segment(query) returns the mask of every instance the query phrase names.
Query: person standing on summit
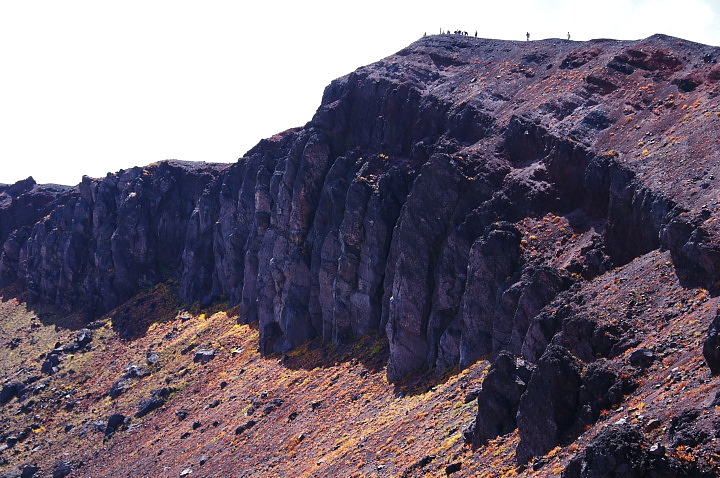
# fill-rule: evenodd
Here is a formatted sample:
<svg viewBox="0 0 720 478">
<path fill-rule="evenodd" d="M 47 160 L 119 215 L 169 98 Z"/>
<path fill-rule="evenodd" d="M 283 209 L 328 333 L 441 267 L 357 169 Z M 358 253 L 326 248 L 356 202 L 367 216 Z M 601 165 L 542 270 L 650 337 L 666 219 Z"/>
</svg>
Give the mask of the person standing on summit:
<svg viewBox="0 0 720 478">
<path fill-rule="evenodd" d="M 528 31 L 526 34 L 526 40 L 529 41 L 530 35 L 530 34 Z"/>
</svg>

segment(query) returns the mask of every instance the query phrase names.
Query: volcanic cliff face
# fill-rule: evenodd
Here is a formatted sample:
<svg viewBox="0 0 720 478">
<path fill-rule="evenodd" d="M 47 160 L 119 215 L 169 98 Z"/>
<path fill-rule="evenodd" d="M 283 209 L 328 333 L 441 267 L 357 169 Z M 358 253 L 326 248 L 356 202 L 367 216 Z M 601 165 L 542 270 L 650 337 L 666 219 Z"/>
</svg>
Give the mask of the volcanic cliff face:
<svg viewBox="0 0 720 478">
<path fill-rule="evenodd" d="M 465 438 L 476 446 L 518 429 L 517 459 L 521 464 L 571 441 L 639 385 L 623 371 L 629 355 L 661 321 L 681 320 L 665 312 L 674 306 L 658 298 L 671 290 L 717 292 L 720 278 L 720 230 L 718 224 L 720 161 L 717 134 L 720 126 L 718 49 L 659 35 L 640 41 L 595 40 L 583 43 L 557 40 L 507 42 L 450 35 L 425 37 L 398 53 L 330 83 L 314 118 L 306 125 L 264 140 L 233 165 L 192 165 L 171 161 L 93 179 L 67 190 L 42 190 L 29 182 L 2 189 L 0 278 L 61 309 L 99 316 L 161 280 L 177 279 L 180 298 L 188 303 L 239 305 L 238 321 L 258 324 L 260 349 L 263 354 L 285 353 L 316 338 L 339 345 L 378 332 L 389 341 L 388 378 L 395 382 L 417 372 L 463 369 L 486 357 L 493 361 L 479 397 L 480 414 Z M 630 269 L 637 284 L 654 276 L 658 284 L 612 318 L 592 315 L 622 295 L 612 286 L 626 280 Z M 579 460 L 567 476 L 599 476 L 582 472 Z M 644 450 L 633 459 L 652 469 Z M 600 435 L 596 447 L 614 447 Z M 698 322 L 705 328 L 712 314 Z"/>
<path fill-rule="evenodd" d="M 331 83 L 315 116 L 309 124 L 262 142 L 204 193 L 190 219 L 188 238 L 182 255 L 181 296 L 188 301 L 225 296 L 243 304 L 242 320 L 260 322 L 262 351 L 282 353 L 316 336 L 338 343 L 378 330 L 388 335 L 391 352 L 387 375 L 394 380 L 418 370 L 465 366 L 494 351 L 542 351 L 553 331 L 544 340 L 527 333 L 533 319 L 559 292 L 660 247 L 668 248 L 690 282 L 712 288 L 717 277 L 718 255 L 705 221 L 715 210 L 712 200 L 715 138 L 698 138 L 696 121 L 707 122 L 701 129 L 710 132 L 718 119 L 712 106 L 696 104 L 695 98 L 713 96 L 720 69 L 713 63 L 717 51 L 659 36 L 640 42 L 595 41 L 585 44 L 551 41 L 520 44 L 451 36 L 427 37 L 393 56 Z M 542 254 L 531 254 L 526 221 L 549 214 L 566 219 L 572 240 Z M 688 119 L 689 109 L 702 108 L 701 118 Z M 693 147 L 692 162 L 681 156 Z M 695 190 L 682 181 L 697 181 Z"/>
<path fill-rule="evenodd" d="M 101 180 L 85 178 L 76 188 L 31 186 L 32 178 L 5 189 L 6 203 L 0 211 L 4 248 L 0 261 L 3 285 L 18 282 L 36 299 L 49 303 L 67 312 L 82 311 L 95 317 L 127 300 L 141 288 L 156 284 L 177 268 L 178 259 L 185 243 L 189 218 L 203 190 L 226 166 L 163 162 L 158 164 L 112 174 Z M 27 188 L 17 189 L 27 183 Z"/>
</svg>

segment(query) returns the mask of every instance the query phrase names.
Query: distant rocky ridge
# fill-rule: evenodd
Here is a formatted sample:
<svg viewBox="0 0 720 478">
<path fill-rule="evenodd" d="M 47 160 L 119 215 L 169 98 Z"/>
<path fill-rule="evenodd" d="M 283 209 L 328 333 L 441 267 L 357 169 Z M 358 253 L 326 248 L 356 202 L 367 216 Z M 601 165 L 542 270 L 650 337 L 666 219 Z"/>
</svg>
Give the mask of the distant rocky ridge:
<svg viewBox="0 0 720 478">
<path fill-rule="evenodd" d="M 32 298 L 52 304 L 64 311 L 84 311 L 91 317 L 97 316 L 124 302 L 140 290 L 169 277 L 177 267 L 184 246 L 190 217 L 201 194 L 209 183 L 217 178 L 226 165 L 193 164 L 170 161 L 141 168 L 137 167 L 98 179 L 85 178 L 74 188 L 35 185 L 32 178 L 2 189 L 3 206 L 0 210 L 0 228 L 4 245 L 0 263 L 0 280 L 4 286 L 17 281 L 29 292 Z"/>
<path fill-rule="evenodd" d="M 314 118 L 305 127 L 289 130 L 261 142 L 233 165 L 192 164 L 170 161 L 83 181 L 74 188 L 42 188 L 29 181 L 0 189 L 0 241 L 4 243 L 0 267 L 2 284 L 18 283 L 36 299 L 93 316 L 106 312 L 146 287 L 168 278 L 178 278 L 181 299 L 209 303 L 222 299 L 241 306 L 241 320 L 259 323 L 261 351 L 280 354 L 317 337 L 339 344 L 370 333 L 386 334 L 390 347 L 388 378 L 395 381 L 417 371 L 458 369 L 503 351 L 537 364 L 527 385 L 541 396 L 554 382 L 541 378 L 551 364 L 563 363 L 575 408 L 583 409 L 576 395 L 592 385 L 605 394 L 608 407 L 627 389 L 614 370 L 583 369 L 569 351 L 588 362 L 617 355 L 616 342 L 581 344 L 566 327 L 567 321 L 545 307 L 571 304 L 584 283 L 658 249 L 668 250 L 682 283 L 716 292 L 720 278 L 718 159 L 720 49 L 659 35 L 638 41 L 596 40 L 582 43 L 566 41 L 508 42 L 453 35 L 426 36 L 398 53 L 330 83 Z M 523 412 L 523 398 L 505 407 L 519 419 L 498 425 L 498 433 L 518 425 L 525 438 L 518 450 L 522 462 L 542 453 L 600 412 L 594 408 L 584 422 L 575 415 L 549 439 L 537 439 L 539 421 Z M 556 237 L 538 237 L 532 230 L 544 221 L 558 225 Z"/>
</svg>

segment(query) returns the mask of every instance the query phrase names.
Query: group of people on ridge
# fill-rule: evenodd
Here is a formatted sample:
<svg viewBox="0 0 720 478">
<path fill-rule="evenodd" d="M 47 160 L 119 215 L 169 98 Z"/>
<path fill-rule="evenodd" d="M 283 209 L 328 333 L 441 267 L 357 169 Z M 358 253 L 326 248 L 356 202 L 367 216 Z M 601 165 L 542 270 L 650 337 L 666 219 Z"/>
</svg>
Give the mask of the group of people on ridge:
<svg viewBox="0 0 720 478">
<path fill-rule="evenodd" d="M 452 34 L 467 36 L 469 35 L 467 31 L 459 30 L 455 30 Z M 452 33 L 449 30 L 445 31 L 442 29 L 440 29 L 440 34 L 448 34 Z M 530 33 L 526 31 L 526 40 L 529 41 L 530 39 Z M 569 32 L 567 34 L 567 40 L 571 40 L 571 36 Z M 474 36 L 476 37 L 478 36 L 478 32 L 476 30 Z M 426 37 L 426 34 L 422 35 Z"/>
<path fill-rule="evenodd" d="M 453 34 L 460 35 L 468 36 L 470 34 L 466 31 L 458 30 L 454 30 L 456 31 L 452 32 Z M 441 34 L 448 34 L 452 33 L 448 30 L 444 32 L 441 28 L 440 33 Z M 475 31 L 475 37 L 477 37 L 477 31 Z"/>
</svg>

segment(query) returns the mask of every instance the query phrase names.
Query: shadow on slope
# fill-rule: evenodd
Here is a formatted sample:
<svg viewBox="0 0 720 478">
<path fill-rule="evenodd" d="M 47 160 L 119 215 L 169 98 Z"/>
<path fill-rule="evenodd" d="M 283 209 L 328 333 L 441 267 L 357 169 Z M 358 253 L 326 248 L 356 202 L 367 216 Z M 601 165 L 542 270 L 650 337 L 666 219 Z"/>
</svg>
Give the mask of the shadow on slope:
<svg viewBox="0 0 720 478">
<path fill-rule="evenodd" d="M 276 356 L 286 368 L 293 370 L 303 370 L 310 371 L 317 368 L 328 368 L 343 363 L 357 364 L 360 368 L 357 373 L 361 375 L 380 372 L 384 371 L 389 359 L 389 348 L 386 336 L 378 334 L 371 334 L 359 338 L 351 343 L 337 345 L 330 343 L 324 343 L 318 338 L 281 356 Z M 397 396 L 412 396 L 422 394 L 446 382 L 458 371 L 452 369 L 442 373 L 424 372 L 411 375 L 394 384 L 394 391 Z"/>
<path fill-rule="evenodd" d="M 14 283 L 10 285 L 0 288 L 0 297 L 3 301 L 10 300 L 15 300 L 19 303 L 24 304 L 31 313 L 45 326 L 54 326 L 57 330 L 64 329 L 76 331 L 84 327 L 87 323 L 86 317 L 80 313 L 63 313 L 51 305 L 40 302 L 33 302 L 29 299 L 29 295 L 25 290 L 24 292 L 18 284 Z"/>
</svg>

